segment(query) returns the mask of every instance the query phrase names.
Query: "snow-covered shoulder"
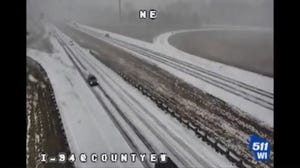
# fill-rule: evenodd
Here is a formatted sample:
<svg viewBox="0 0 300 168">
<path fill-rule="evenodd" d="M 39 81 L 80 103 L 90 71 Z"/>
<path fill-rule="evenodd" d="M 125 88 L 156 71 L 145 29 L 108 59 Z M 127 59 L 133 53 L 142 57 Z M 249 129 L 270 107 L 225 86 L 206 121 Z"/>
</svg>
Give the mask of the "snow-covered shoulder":
<svg viewBox="0 0 300 168">
<path fill-rule="evenodd" d="M 183 52 L 170 45 L 168 42 L 168 38 L 174 33 L 188 31 L 199 31 L 199 29 L 182 30 L 173 32 L 169 32 L 159 35 L 154 39 L 154 43 L 150 43 L 129 37 L 91 27 L 86 25 L 78 24 L 77 29 L 84 32 L 92 32 L 97 36 L 99 35 L 104 37 L 106 33 L 109 33 L 111 39 L 116 39 L 144 48 L 161 53 L 178 60 L 194 66 L 200 67 L 214 73 L 219 74 L 219 75 L 245 84 L 249 87 L 257 88 L 270 94 L 271 94 L 271 98 L 267 98 L 269 104 L 273 106 L 273 78 L 268 77 L 255 73 L 220 63 L 209 60 Z M 173 68 L 163 63 L 145 57 L 135 53 L 134 55 L 156 65 L 161 68 L 169 72 L 200 89 L 223 100 L 233 106 L 245 112 L 245 115 L 249 115 L 253 118 L 257 119 L 260 123 L 269 127 L 273 127 L 273 107 L 266 108 L 260 105 L 239 96 L 230 93 L 196 78 Z M 202 31 L 211 31 L 212 28 L 203 28 Z M 122 47 L 121 48 L 129 52 L 133 52 L 126 48 Z M 213 29 L 226 29 L 222 27 L 217 27 Z M 242 28 L 236 27 L 237 31 Z M 230 29 L 234 29 L 231 26 Z"/>
<path fill-rule="evenodd" d="M 85 152 L 89 155 L 92 153 L 112 152 L 123 153 L 131 153 L 132 151 L 118 130 L 111 127 L 113 123 L 109 117 L 105 112 L 104 108 L 97 100 L 97 99 L 69 58 L 59 43 L 54 37 L 50 37 L 50 40 L 55 49 L 54 53 L 50 54 L 39 51 L 33 49 L 27 48 L 27 56 L 40 63 L 47 73 L 54 91 L 55 96 L 63 124 L 64 128 L 71 152 L 78 156 L 80 153 Z M 104 166 L 105 164 L 101 163 L 93 164 L 89 162 L 85 164 L 79 162 L 75 162 L 75 167 L 85 167 Z M 129 163 L 117 166 L 120 167 L 126 166 L 129 167 L 138 167 L 143 166 L 139 162 L 132 164 Z"/>
</svg>

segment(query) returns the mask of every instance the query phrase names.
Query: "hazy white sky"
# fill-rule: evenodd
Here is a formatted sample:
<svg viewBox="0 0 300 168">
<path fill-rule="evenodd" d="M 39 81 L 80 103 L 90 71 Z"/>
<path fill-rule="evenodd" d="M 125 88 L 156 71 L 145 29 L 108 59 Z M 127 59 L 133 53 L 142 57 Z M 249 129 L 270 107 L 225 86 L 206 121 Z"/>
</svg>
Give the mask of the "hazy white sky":
<svg viewBox="0 0 300 168">
<path fill-rule="evenodd" d="M 170 3 L 179 2 L 184 2 L 190 6 L 186 8 L 181 8 L 189 10 L 185 12 L 195 12 L 199 15 L 206 15 L 217 22 L 222 21 L 219 23 L 231 23 L 242 24 L 246 23 L 253 24 L 263 24 L 268 22 L 268 25 L 272 25 L 273 15 L 273 0 L 121 0 L 122 4 L 122 11 L 125 13 L 131 10 L 138 12 L 139 9 L 157 9 L 168 13 L 173 12 L 184 13 L 184 10 L 177 10 L 181 9 L 177 3 L 176 9 L 172 10 L 172 6 L 170 9 Z M 38 16 L 40 12 L 51 15 L 54 18 L 60 18 L 72 16 L 73 19 L 96 20 L 111 20 L 118 17 L 118 4 L 119 0 L 28 0 L 26 2 L 31 4 L 27 11 L 33 13 Z M 169 10 L 164 10 L 166 6 Z"/>
<path fill-rule="evenodd" d="M 133 7 L 140 8 L 151 8 L 149 7 L 155 8 L 159 8 L 163 7 L 168 4 L 174 2 L 178 1 L 189 2 L 207 2 L 211 0 L 121 0 L 121 2 L 124 6 L 127 3 L 131 3 Z M 72 2 L 78 4 L 85 5 L 102 6 L 117 6 L 119 1 L 119 0 L 79 0 L 57 0 L 60 1 L 65 1 Z"/>
</svg>

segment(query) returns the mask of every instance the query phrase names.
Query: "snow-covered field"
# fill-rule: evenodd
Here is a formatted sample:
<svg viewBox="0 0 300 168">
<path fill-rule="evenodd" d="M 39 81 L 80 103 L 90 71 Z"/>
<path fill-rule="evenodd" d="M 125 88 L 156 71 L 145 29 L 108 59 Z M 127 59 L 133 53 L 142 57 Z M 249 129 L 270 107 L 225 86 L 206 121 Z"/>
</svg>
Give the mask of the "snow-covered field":
<svg viewBox="0 0 300 168">
<path fill-rule="evenodd" d="M 216 62 L 196 56 L 189 54 L 178 49 L 171 45 L 168 40 L 170 36 L 179 33 L 198 31 L 202 31 L 225 30 L 258 30 L 262 31 L 262 28 L 232 27 L 223 27 L 218 27 L 198 29 L 183 30 L 168 32 L 160 35 L 154 38 L 153 44 L 165 52 L 170 53 L 169 55 L 196 65 L 201 66 L 213 72 L 220 73 L 225 76 L 248 84 L 262 89 L 267 91 L 273 93 L 273 78 L 264 76 L 256 73 L 251 72 L 231 66 Z"/>
<path fill-rule="evenodd" d="M 168 43 L 168 38 L 173 34 L 178 32 L 169 32 L 161 35 L 155 38 L 154 43 L 149 43 L 114 33 L 101 30 L 77 23 L 71 26 L 79 30 L 106 41 L 127 51 L 142 59 L 147 61 L 160 67 L 200 89 L 221 99 L 233 106 L 240 109 L 253 118 L 256 118 L 260 123 L 269 127 L 273 127 L 273 78 L 268 77 L 258 74 L 227 65 L 201 58 L 200 57 L 188 54 L 175 48 Z M 213 78 L 213 82 L 197 78 L 191 74 L 196 72 L 188 74 L 181 69 L 177 68 L 182 64 L 187 64 L 189 65 L 183 67 L 187 71 L 192 71 L 191 67 L 200 68 L 210 73 L 230 80 L 230 82 L 238 83 L 254 90 L 253 91 L 238 87 L 233 85 L 225 89 L 215 85 L 216 82 L 223 82 L 229 84 L 223 80 L 217 78 Z M 177 64 L 172 66 L 166 62 L 174 59 L 181 64 Z M 215 27 L 213 28 L 208 28 L 200 29 L 203 31 L 215 29 L 226 29 L 223 27 Z M 168 56 L 168 59 L 162 59 L 160 55 L 153 55 L 153 53 L 162 53 L 162 56 Z M 140 54 L 145 51 L 150 53 L 151 57 Z M 227 29 L 237 29 L 238 30 L 242 28 L 238 27 L 228 27 Z M 108 33 L 111 37 L 105 38 L 104 34 Z M 257 89 L 264 94 L 256 93 Z M 200 31 L 198 30 L 182 30 L 185 31 Z M 211 77 L 206 75 L 205 78 Z"/>
<path fill-rule="evenodd" d="M 54 90 L 55 95 L 71 150 L 78 156 L 81 152 L 92 153 L 119 153 L 144 152 L 148 154 L 151 152 L 161 153 L 165 153 L 180 167 L 234 167 L 225 157 L 217 153 L 209 146 L 196 137 L 193 132 L 182 126 L 175 119 L 164 113 L 151 101 L 145 97 L 116 74 L 75 43 L 72 45 L 68 43 L 70 39 L 57 30 L 56 31 L 62 40 L 60 44 L 54 37 L 51 37 L 51 42 L 54 48 L 54 54 L 48 54 L 36 51 L 37 50 L 27 49 L 27 55 L 37 61 L 44 67 L 47 72 Z M 121 163 L 111 163 L 110 165 L 99 162 L 95 163 L 88 162 L 83 165 L 77 160 L 75 166 L 82 167 L 104 166 L 133 167 L 141 167 L 148 164 L 139 162 L 125 164 Z M 100 85 L 99 87 L 90 88 L 83 79 L 79 71 L 93 73 L 97 78 Z M 71 57 L 66 54 L 61 45 L 64 45 Z M 75 61 L 73 63 L 70 58 Z"/>
</svg>

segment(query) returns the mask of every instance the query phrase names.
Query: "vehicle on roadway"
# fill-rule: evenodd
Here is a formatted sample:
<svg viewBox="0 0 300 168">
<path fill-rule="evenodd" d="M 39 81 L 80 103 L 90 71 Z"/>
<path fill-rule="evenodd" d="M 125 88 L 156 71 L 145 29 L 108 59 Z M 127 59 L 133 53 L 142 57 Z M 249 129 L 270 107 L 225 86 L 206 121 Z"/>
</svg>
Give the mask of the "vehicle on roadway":
<svg viewBox="0 0 300 168">
<path fill-rule="evenodd" d="M 107 34 L 106 32 L 105 37 L 109 38 L 110 36 L 108 32 Z"/>
<path fill-rule="evenodd" d="M 97 78 L 92 74 L 89 74 L 87 78 L 87 81 L 89 85 L 93 87 L 93 86 L 97 86 L 98 84 Z"/>
<path fill-rule="evenodd" d="M 70 41 L 69 43 L 72 47 L 73 45 L 73 41 Z"/>
<path fill-rule="evenodd" d="M 89 53 L 95 56 L 95 55 L 98 56 L 100 54 L 94 50 L 89 49 Z"/>
</svg>

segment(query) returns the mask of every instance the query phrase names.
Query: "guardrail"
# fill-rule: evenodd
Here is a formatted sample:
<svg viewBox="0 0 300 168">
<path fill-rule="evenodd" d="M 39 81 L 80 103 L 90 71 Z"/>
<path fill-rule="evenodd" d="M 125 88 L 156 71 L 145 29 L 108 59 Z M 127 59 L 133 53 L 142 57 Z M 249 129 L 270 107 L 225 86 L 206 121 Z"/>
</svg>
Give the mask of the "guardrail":
<svg viewBox="0 0 300 168">
<path fill-rule="evenodd" d="M 227 148 L 223 143 L 218 140 L 217 140 L 205 130 L 200 128 L 197 123 L 196 125 L 194 122 L 190 121 L 188 117 L 182 115 L 180 112 L 176 111 L 174 107 L 172 108 L 168 103 L 165 98 L 163 98 L 154 93 L 151 93 L 151 90 L 144 86 L 143 85 L 143 84 L 138 82 L 129 76 L 122 72 L 117 72 L 122 78 L 134 87 L 138 89 L 143 95 L 148 97 L 150 99 L 162 110 L 174 117 L 181 123 L 189 129 L 191 129 L 196 135 L 198 137 L 212 147 L 219 153 L 226 156 L 227 159 L 234 163 L 240 168 L 245 168 L 256 167 L 256 163 L 251 163 L 245 160 L 234 151 L 230 149 Z"/>
<path fill-rule="evenodd" d="M 148 97 L 151 100 L 162 110 L 174 117 L 187 128 L 192 130 L 196 135 L 198 137 L 201 139 L 213 148 L 219 153 L 225 156 L 229 160 L 234 163 L 237 167 L 242 168 L 244 168 L 257 167 L 257 166 L 256 162 L 251 162 L 239 155 L 234 150 L 230 149 L 229 149 L 221 142 L 215 138 L 206 130 L 202 128 L 199 124 L 200 123 L 195 123 L 182 113 L 181 114 L 177 108 L 176 110 L 176 104 L 174 104 L 174 101 L 168 101 L 168 98 L 166 98 L 158 94 L 153 92 L 153 88 L 143 81 L 141 82 L 136 80 L 130 75 L 123 72 L 117 71 L 115 69 L 111 69 L 114 71 L 118 74 L 126 81 L 141 92 L 144 96 Z M 95 56 L 99 55 L 95 52 L 91 50 L 90 50 L 90 53 Z"/>
</svg>

